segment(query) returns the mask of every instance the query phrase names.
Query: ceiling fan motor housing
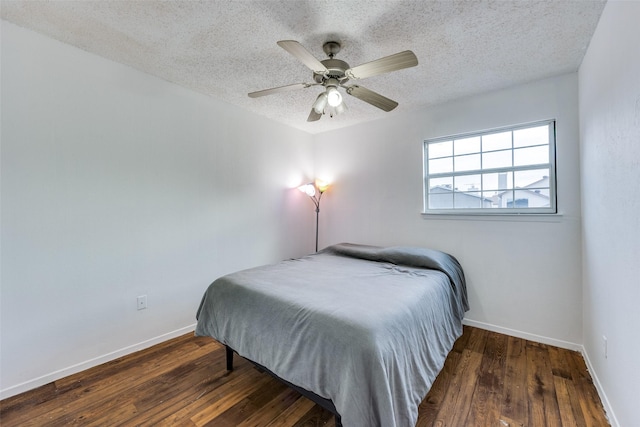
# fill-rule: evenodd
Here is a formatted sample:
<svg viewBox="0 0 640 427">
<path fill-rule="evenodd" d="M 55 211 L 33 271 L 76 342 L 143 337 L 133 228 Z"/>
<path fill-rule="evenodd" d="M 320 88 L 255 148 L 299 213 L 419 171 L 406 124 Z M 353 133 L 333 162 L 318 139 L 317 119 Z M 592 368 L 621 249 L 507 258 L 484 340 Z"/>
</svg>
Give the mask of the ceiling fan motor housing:
<svg viewBox="0 0 640 427">
<path fill-rule="evenodd" d="M 329 79 L 333 79 L 337 80 L 341 83 L 345 83 L 348 79 L 344 72 L 350 68 L 349 64 L 344 61 L 337 59 L 327 59 L 320 62 L 327 68 L 328 72 L 323 74 L 314 73 L 314 79 L 316 83 L 322 83 Z"/>
</svg>

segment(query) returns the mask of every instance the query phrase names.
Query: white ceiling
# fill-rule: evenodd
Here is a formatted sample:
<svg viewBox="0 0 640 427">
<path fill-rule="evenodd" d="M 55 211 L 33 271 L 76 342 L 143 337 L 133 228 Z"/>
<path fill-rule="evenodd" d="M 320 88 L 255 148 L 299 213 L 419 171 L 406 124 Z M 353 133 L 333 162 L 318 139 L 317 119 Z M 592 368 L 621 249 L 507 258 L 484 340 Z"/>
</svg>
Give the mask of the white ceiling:
<svg viewBox="0 0 640 427">
<path fill-rule="evenodd" d="M 454 99 L 577 70 L 605 5 L 601 0 L 519 1 L 333 0 L 261 0 L 159 1 L 2 1 L 2 18 L 56 39 L 310 133 L 317 133 L 383 117 Z M 352 97 L 345 97 L 349 111 L 339 116 L 309 123 L 305 120 L 320 89 L 315 87 L 253 99 L 246 96 L 249 92 L 301 82 L 312 82 L 312 71 L 276 44 L 277 40 L 296 39 L 319 59 L 327 59 L 321 47 L 325 41 L 336 40 L 342 43 L 342 50 L 336 57 L 354 66 L 405 50 L 412 50 L 420 60 L 417 67 L 360 80 L 358 84 L 397 101 L 400 106 L 388 113 Z"/>
</svg>

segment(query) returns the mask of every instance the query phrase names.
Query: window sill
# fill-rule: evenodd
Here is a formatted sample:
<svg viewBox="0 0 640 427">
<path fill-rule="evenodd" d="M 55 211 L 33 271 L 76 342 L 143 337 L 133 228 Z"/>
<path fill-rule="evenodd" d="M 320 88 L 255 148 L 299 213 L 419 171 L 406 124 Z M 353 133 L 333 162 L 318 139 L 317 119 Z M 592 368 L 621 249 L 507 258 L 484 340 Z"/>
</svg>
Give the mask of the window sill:
<svg viewBox="0 0 640 427">
<path fill-rule="evenodd" d="M 477 221 L 501 221 L 530 222 L 561 222 L 568 219 L 578 220 L 577 217 L 566 216 L 561 213 L 512 213 L 514 214 L 502 213 L 491 214 L 485 213 L 466 213 L 462 214 L 452 213 L 428 213 L 422 212 L 421 215 L 424 220 L 454 220 Z"/>
</svg>

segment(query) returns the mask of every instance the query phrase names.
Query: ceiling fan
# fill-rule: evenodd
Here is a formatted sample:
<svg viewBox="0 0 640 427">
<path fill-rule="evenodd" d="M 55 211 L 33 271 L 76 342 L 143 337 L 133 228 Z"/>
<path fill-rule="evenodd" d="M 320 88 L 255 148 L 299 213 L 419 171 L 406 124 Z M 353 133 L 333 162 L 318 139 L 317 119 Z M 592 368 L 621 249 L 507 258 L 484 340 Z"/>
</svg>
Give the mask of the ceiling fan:
<svg viewBox="0 0 640 427">
<path fill-rule="evenodd" d="M 355 84 L 349 85 L 345 84 L 350 80 L 356 80 L 416 66 L 418 62 L 417 58 L 413 52 L 409 50 L 401 52 L 366 63 L 352 68 L 344 61 L 333 58 L 341 49 L 340 43 L 335 41 L 329 41 L 323 44 L 323 50 L 329 58 L 321 61 L 317 60 L 309 51 L 298 42 L 293 40 L 283 40 L 276 43 L 313 71 L 313 83 L 299 83 L 248 93 L 249 97 L 254 98 L 277 93 L 306 88 L 313 86 L 322 86 L 326 89 L 317 98 L 313 105 L 307 121 L 311 122 L 319 120 L 326 112 L 332 117 L 345 111 L 346 107 L 338 88 L 344 88 L 346 93 L 385 111 L 392 111 L 398 103 L 375 92 Z"/>
</svg>

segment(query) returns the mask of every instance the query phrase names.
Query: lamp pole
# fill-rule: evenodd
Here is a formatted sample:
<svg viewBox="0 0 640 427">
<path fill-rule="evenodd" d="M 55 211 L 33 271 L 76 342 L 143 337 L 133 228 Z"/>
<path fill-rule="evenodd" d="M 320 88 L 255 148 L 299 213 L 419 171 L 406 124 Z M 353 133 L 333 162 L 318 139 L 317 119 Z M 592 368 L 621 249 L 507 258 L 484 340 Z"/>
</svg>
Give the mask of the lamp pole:
<svg viewBox="0 0 640 427">
<path fill-rule="evenodd" d="M 319 224 L 320 200 L 322 196 L 323 192 L 319 191 L 318 190 L 318 194 L 316 197 L 315 190 L 313 196 L 310 196 L 310 197 L 314 204 L 316 208 L 315 210 L 316 214 L 316 223 L 315 246 L 315 252 L 318 252 L 318 246 L 319 228 Z M 313 184 L 309 184 L 307 185 L 311 185 Z"/>
<path fill-rule="evenodd" d="M 316 226 L 315 245 L 315 252 L 318 252 L 318 245 L 319 225 L 319 211 L 320 213 L 319 204 L 320 198 L 319 196 L 316 205 Z M 321 197 L 322 193 L 320 193 Z"/>
<path fill-rule="evenodd" d="M 329 186 L 325 184 L 320 184 L 310 183 L 298 187 L 298 189 L 308 195 L 314 204 L 316 209 L 315 208 L 316 216 L 316 224 L 315 247 L 315 251 L 318 252 L 319 223 L 320 202 L 322 195 Z"/>
</svg>

